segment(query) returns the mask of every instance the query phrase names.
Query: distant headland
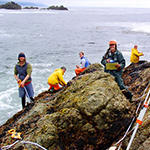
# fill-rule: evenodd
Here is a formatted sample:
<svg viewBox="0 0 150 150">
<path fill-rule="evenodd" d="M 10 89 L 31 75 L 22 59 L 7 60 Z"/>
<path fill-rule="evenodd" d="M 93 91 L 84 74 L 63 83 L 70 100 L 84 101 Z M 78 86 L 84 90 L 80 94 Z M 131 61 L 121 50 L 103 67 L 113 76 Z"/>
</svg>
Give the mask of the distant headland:
<svg viewBox="0 0 150 150">
<path fill-rule="evenodd" d="M 50 10 L 48 9 L 55 10 L 68 10 L 68 8 L 67 8 L 62 5 L 60 6 L 50 6 L 46 9 Z"/>
<path fill-rule="evenodd" d="M 10 2 L 9 2 L 5 4 L 0 5 L 0 9 L 16 9 L 14 10 L 22 9 L 22 7 L 18 4 L 12 1 Z"/>
<path fill-rule="evenodd" d="M 58 6 L 56 6 L 52 5 L 54 6 L 50 6 L 47 8 L 41 8 L 40 6 L 40 8 L 36 6 L 28 6 L 22 7 L 22 5 L 19 5 L 19 4 L 12 1 L 10 2 L 6 2 L 8 3 L 2 4 L 0 5 L 0 9 L 10 9 L 14 10 L 25 9 L 35 9 L 50 10 L 67 10 L 69 9 L 63 6 L 64 5 Z"/>
</svg>

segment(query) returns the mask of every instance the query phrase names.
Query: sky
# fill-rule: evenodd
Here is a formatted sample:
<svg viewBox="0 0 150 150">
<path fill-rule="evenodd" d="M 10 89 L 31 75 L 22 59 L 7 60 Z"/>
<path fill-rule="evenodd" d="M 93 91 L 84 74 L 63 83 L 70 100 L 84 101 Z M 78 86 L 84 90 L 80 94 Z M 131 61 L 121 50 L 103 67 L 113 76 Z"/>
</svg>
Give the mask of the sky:
<svg viewBox="0 0 150 150">
<path fill-rule="evenodd" d="M 27 2 L 31 2 L 44 4 L 48 6 L 52 5 L 56 5 L 73 6 L 90 6 L 95 7 L 93 6 L 98 7 L 135 7 L 150 8 L 150 0 L 14 0 L 12 1 L 19 2 L 23 1 Z"/>
</svg>

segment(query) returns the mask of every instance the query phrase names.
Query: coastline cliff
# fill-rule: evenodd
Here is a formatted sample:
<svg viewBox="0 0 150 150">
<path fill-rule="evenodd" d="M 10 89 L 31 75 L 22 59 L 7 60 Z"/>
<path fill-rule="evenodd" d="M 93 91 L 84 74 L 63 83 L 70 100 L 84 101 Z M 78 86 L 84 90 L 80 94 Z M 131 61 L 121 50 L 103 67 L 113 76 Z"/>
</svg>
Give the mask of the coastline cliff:
<svg viewBox="0 0 150 150">
<path fill-rule="evenodd" d="M 134 95 L 132 104 L 128 101 L 119 88 L 113 77 L 109 74 L 103 71 L 103 67 L 99 64 L 91 64 L 78 78 L 74 78 L 69 82 L 67 86 L 60 91 L 52 94 L 46 91 L 38 95 L 35 99 L 35 105 L 29 105 L 23 110 L 16 114 L 0 127 L 0 147 L 11 144 L 16 141 L 12 139 L 8 133 L 9 129 L 14 129 L 22 134 L 21 136 L 23 140 L 37 143 L 49 150 L 53 149 L 56 150 L 69 150 L 73 149 L 84 150 L 106 150 L 123 136 L 131 121 L 135 114 L 136 108 L 139 102 L 144 99 L 146 95 L 139 99 L 138 98 L 143 95 L 144 92 L 147 93 L 149 89 L 150 69 L 150 63 L 145 61 L 144 61 L 134 65 L 132 64 L 125 68 L 123 75 L 124 82 L 127 85 Z M 150 141 L 150 137 L 149 133 L 150 129 L 150 124 L 149 120 L 150 112 L 148 111 L 144 119 L 143 124 L 139 129 L 134 142 L 130 150 L 148 150 L 147 146 Z M 13 148 L 17 150 L 23 149 L 25 146 L 18 142 Z M 128 136 L 123 142 L 123 150 L 127 146 L 130 136 Z M 31 149 L 37 149 L 32 145 L 26 145 L 26 148 Z"/>
</svg>

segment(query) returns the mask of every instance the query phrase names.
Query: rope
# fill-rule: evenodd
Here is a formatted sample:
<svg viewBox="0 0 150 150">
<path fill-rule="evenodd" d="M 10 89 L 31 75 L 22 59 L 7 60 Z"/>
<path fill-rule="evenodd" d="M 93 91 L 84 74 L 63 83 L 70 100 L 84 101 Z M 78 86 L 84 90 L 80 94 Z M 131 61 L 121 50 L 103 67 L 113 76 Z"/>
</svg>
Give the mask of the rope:
<svg viewBox="0 0 150 150">
<path fill-rule="evenodd" d="M 16 144 L 20 142 L 22 144 L 29 144 L 34 145 L 42 149 L 43 150 L 47 150 L 47 149 L 36 143 L 28 141 L 23 141 L 17 140 L 17 141 L 10 145 L 4 146 L 1 148 L 0 149 L 1 150 L 6 150 L 11 148 Z"/>
<path fill-rule="evenodd" d="M 28 141 L 21 141 L 22 144 L 29 144 L 34 145 L 44 150 L 48 150 L 47 149 L 36 143 Z"/>
<path fill-rule="evenodd" d="M 5 150 L 9 149 L 19 142 L 20 142 L 18 139 L 17 141 L 10 145 L 4 146 L 0 149 L 4 150 L 7 149 Z"/>
<path fill-rule="evenodd" d="M 128 134 L 130 134 L 135 128 L 134 126 L 131 130 L 130 129 L 136 118 L 136 116 L 135 115 L 130 124 L 123 137 L 116 144 L 114 144 L 116 147 L 119 144 L 119 146 L 117 150 L 120 150 L 123 141 Z M 141 105 L 144 100 L 140 101 L 137 108 L 135 114 L 138 114 L 138 111 L 139 111 Z M 140 97 L 138 99 L 140 99 L 146 95 L 146 92 L 149 86 L 150 82 L 148 84 L 143 93 L 143 95 Z M 136 100 L 137 101 L 137 99 Z M 129 130 L 130 130 L 130 131 Z M 120 143 L 120 144 L 119 143 Z"/>
</svg>

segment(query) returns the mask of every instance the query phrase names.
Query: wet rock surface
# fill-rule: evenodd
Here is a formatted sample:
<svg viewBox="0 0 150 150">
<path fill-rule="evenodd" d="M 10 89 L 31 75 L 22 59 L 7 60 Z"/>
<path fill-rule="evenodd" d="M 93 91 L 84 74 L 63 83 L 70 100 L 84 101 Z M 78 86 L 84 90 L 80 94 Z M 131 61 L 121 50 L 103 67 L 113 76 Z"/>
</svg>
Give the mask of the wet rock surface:
<svg viewBox="0 0 150 150">
<path fill-rule="evenodd" d="M 56 93 L 50 93 L 48 90 L 36 96 L 34 105 L 29 105 L 23 110 L 16 114 L 0 127 L 0 147 L 13 143 L 15 140 L 11 139 L 8 130 L 12 129 L 16 129 L 17 132 L 22 132 L 22 140 L 35 142 L 49 150 L 105 150 L 108 148 L 123 135 L 135 113 L 137 102 L 130 103 L 125 97 L 111 75 L 103 71 L 103 67 L 99 64 L 94 64 L 89 67 L 79 76 L 74 78 L 69 82 L 67 87 Z M 125 83 L 134 94 L 134 100 L 141 96 L 148 84 L 150 76 L 149 63 L 147 62 L 143 62 L 140 64 L 132 65 L 128 66 L 125 70 L 123 76 Z M 135 148 L 146 150 L 149 140 L 149 135 L 150 119 L 147 119 L 139 130 L 135 140 L 136 140 L 132 147 L 133 150 L 138 150 Z M 25 147 L 18 143 L 13 147 L 17 150 L 22 149 Z M 34 145 L 26 145 L 26 148 L 31 150 L 36 149 Z M 128 141 L 128 138 L 123 144 L 123 148 L 125 148 Z M 143 134 L 143 138 L 141 141 L 140 134 Z M 150 117 L 149 112 L 145 116 Z M 143 67 L 140 69 L 140 65 Z M 133 75 L 134 71 L 136 75 Z"/>
</svg>

